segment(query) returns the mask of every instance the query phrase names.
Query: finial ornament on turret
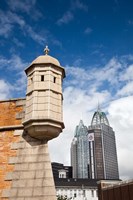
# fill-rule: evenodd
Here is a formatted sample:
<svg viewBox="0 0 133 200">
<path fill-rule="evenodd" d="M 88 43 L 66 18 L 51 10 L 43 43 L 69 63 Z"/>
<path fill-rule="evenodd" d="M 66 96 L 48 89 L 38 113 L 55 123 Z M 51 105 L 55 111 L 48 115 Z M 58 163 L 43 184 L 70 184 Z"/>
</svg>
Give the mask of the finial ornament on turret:
<svg viewBox="0 0 133 200">
<path fill-rule="evenodd" d="M 44 50 L 45 55 L 48 55 L 50 50 L 49 49 L 47 45 L 46 46 Z"/>
</svg>

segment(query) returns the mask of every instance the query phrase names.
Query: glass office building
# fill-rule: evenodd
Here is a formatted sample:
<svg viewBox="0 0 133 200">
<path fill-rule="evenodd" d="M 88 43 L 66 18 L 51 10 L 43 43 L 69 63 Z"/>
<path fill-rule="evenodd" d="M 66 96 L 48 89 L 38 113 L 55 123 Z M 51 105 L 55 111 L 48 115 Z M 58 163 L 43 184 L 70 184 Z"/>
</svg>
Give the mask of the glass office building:
<svg viewBox="0 0 133 200">
<path fill-rule="evenodd" d="M 88 143 L 87 139 L 88 131 L 86 126 L 84 125 L 82 120 L 80 120 L 78 127 L 77 125 L 75 131 L 75 135 L 72 141 L 71 146 L 71 165 L 73 168 L 73 178 L 88 178 L 88 169 L 89 157 L 88 152 L 89 154 L 88 147 Z"/>
<path fill-rule="evenodd" d="M 88 128 L 88 132 L 89 150 L 89 156 L 90 164 L 89 166 L 90 178 L 95 179 L 119 179 L 118 163 L 117 158 L 116 143 L 115 138 L 115 134 L 113 130 L 110 126 L 107 118 L 104 112 L 102 112 L 98 107 L 98 110 L 94 113 L 91 124 Z"/>
</svg>

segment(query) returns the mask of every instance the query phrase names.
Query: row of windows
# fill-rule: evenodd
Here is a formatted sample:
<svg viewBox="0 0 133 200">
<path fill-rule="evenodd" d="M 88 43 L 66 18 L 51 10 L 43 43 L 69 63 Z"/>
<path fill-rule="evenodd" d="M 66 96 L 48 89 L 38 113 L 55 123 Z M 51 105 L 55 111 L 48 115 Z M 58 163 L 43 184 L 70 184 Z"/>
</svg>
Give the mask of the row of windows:
<svg viewBox="0 0 133 200">
<path fill-rule="evenodd" d="M 72 196 L 70 197 L 75 196 L 73 197 L 82 196 L 87 197 L 88 196 L 87 191 L 88 190 L 82 189 L 74 190 L 68 189 L 64 190 L 66 189 L 60 189 L 58 190 L 57 191 L 57 195 L 62 194 L 60 195 Z M 98 191 L 97 190 L 91 190 L 90 189 L 91 195 L 90 193 L 91 197 L 95 197 L 96 196 L 97 198 L 98 194 Z M 96 195 L 95 192 L 95 191 L 96 191 Z"/>
<path fill-rule="evenodd" d="M 45 79 L 44 75 L 41 75 L 41 82 L 45 81 Z M 53 83 L 56 83 L 56 77 L 53 76 Z M 33 82 L 33 78 L 29 79 L 32 81 L 30 82 Z"/>
<path fill-rule="evenodd" d="M 42 82 L 46 79 L 44 79 L 44 75 L 41 75 L 41 80 Z M 56 83 L 56 77 L 53 76 L 53 83 Z"/>
</svg>

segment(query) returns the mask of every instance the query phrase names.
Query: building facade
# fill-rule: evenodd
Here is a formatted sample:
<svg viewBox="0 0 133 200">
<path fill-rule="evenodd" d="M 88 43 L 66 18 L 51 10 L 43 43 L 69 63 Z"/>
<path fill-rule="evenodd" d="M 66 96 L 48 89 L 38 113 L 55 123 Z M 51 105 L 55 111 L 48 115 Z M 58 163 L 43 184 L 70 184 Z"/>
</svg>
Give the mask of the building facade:
<svg viewBox="0 0 133 200">
<path fill-rule="evenodd" d="M 88 163 L 89 161 L 88 148 L 87 133 L 88 135 L 87 127 L 84 125 L 82 120 L 80 120 L 78 127 L 77 125 L 75 131 L 75 135 L 72 141 L 71 146 L 71 165 L 73 169 L 73 178 L 88 178 Z"/>
<path fill-rule="evenodd" d="M 65 166 L 62 164 L 53 162 L 52 165 L 53 174 L 55 183 L 56 191 L 56 195 L 59 197 L 67 197 L 67 199 L 79 200 L 83 199 L 84 200 L 96 200 L 98 199 L 97 188 L 97 181 L 99 180 L 90 179 L 92 180 L 86 179 L 84 179 L 72 178 L 72 167 L 70 166 Z"/>
<path fill-rule="evenodd" d="M 102 112 L 98 107 L 98 110 L 94 113 L 91 124 L 88 128 L 89 154 L 90 165 L 89 166 L 90 178 L 95 179 L 113 179 L 118 180 L 119 178 L 118 164 L 117 157 L 115 134 L 113 130 L 110 126 L 107 118 L 104 112 Z"/>
<path fill-rule="evenodd" d="M 52 168 L 54 179 L 61 178 L 72 178 L 72 167 L 70 166 L 65 166 L 61 163 L 54 162 L 50 163 L 52 164 Z"/>
<path fill-rule="evenodd" d="M 79 179 L 65 179 L 61 178 L 63 179 L 57 179 L 55 180 L 56 192 L 57 196 L 60 196 L 67 197 L 67 199 L 76 200 L 98 200 L 98 193 L 97 184 L 97 180 Z"/>
</svg>

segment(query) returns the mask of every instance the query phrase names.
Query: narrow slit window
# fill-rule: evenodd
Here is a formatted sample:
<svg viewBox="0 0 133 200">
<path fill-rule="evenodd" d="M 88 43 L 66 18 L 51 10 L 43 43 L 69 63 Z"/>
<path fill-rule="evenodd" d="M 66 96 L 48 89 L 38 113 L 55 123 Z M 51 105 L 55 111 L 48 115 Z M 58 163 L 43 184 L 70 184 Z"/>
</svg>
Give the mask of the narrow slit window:
<svg viewBox="0 0 133 200">
<path fill-rule="evenodd" d="M 44 81 L 44 75 L 41 75 L 41 81 Z"/>
<path fill-rule="evenodd" d="M 53 82 L 56 83 L 56 77 L 53 77 Z"/>
<path fill-rule="evenodd" d="M 33 78 L 30 79 L 32 84 L 33 81 Z"/>
</svg>

